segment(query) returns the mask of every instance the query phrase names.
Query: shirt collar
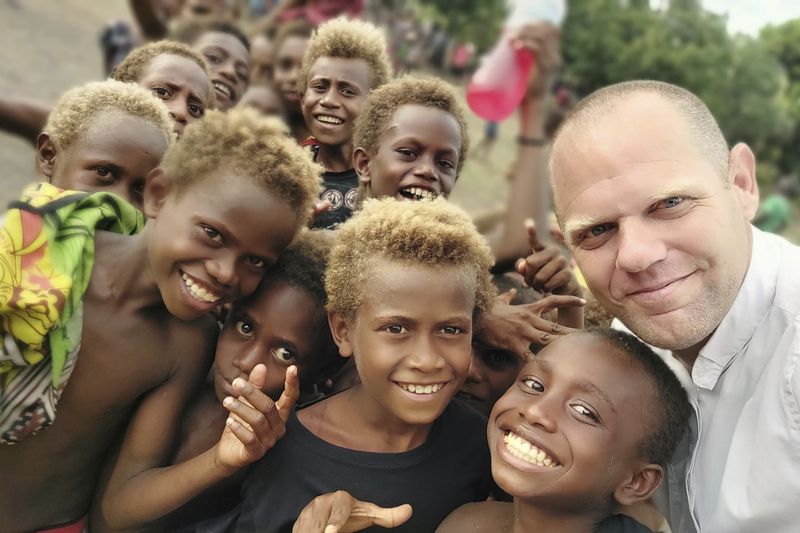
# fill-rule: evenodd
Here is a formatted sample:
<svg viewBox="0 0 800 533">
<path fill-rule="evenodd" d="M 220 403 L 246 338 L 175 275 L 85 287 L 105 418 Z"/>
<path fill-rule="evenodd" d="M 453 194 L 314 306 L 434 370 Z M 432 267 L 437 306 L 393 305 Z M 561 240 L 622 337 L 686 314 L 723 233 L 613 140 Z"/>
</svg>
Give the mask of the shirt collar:
<svg viewBox="0 0 800 533">
<path fill-rule="evenodd" d="M 775 260 L 775 254 L 770 242 L 759 229 L 752 227 L 752 250 L 750 263 L 746 275 L 732 306 L 705 346 L 701 349 L 692 369 L 692 378 L 697 386 L 710 390 L 714 388 L 719 378 L 735 356 L 739 354 L 754 334 L 756 329 L 770 310 L 774 300 L 779 270 L 779 262 Z"/>
</svg>

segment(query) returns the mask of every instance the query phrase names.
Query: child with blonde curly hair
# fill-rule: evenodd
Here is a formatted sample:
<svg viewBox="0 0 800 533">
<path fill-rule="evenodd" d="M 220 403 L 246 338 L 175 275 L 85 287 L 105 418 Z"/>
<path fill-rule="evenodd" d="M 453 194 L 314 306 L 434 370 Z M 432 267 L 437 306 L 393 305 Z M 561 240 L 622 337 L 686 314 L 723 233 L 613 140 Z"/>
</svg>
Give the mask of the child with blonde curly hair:
<svg viewBox="0 0 800 533">
<path fill-rule="evenodd" d="M 43 132 L 39 135 L 36 148 L 37 180 L 47 181 L 57 188 L 91 192 L 112 192 L 141 210 L 143 204 L 143 192 L 146 175 L 159 164 L 165 151 L 174 142 L 173 123 L 166 108 L 144 89 L 134 84 L 115 81 L 90 83 L 66 92 L 60 99 L 50 114 Z"/>
<path fill-rule="evenodd" d="M 286 435 L 251 470 L 245 483 L 237 531 L 288 531 L 304 506 L 319 494 L 342 490 L 385 506 L 411 503 L 414 515 L 398 531 L 431 531 L 451 510 L 466 502 L 483 500 L 489 495 L 490 479 L 483 417 L 467 406 L 451 401 L 466 377 L 471 357 L 470 347 L 474 315 L 490 306 L 494 293 L 489 271 L 492 261 L 488 247 L 463 211 L 442 199 L 412 203 L 386 199 L 367 202 L 359 213 L 341 226 L 326 275 L 329 325 L 342 357 L 354 358 L 362 383 L 289 415 Z M 307 531 L 300 522 L 296 530 Z"/>
<path fill-rule="evenodd" d="M 38 193 L 26 207 L 8 213 L 7 219 L 24 219 L 20 238 L 0 238 L 3 265 L 19 265 L 31 274 L 2 278 L 3 388 L 1 417 L 5 445 L 0 445 L 0 511 L 7 529 L 31 531 L 67 523 L 80 530 L 98 479 L 101 460 L 127 426 L 129 435 L 119 453 L 133 464 L 168 461 L 177 427 L 172 423 L 208 370 L 213 354 L 218 325 L 208 311 L 251 294 L 300 228 L 307 223 L 318 191 L 319 168 L 288 138 L 280 121 L 259 118 L 253 110 L 235 110 L 226 115 L 215 110 L 188 127 L 182 140 L 169 148 L 160 166 L 148 173 L 144 194 L 144 213 L 149 221 L 139 233 L 131 235 L 96 230 L 119 228 L 116 209 L 94 209 L 111 222 L 93 228 L 79 227 L 66 208 L 87 195 L 65 192 L 50 203 Z M 202 463 L 184 483 L 211 484 L 259 454 L 272 434 L 263 414 L 249 406 L 264 406 L 265 393 L 250 385 L 228 409 L 231 413 L 220 445 L 202 456 Z M 175 503 L 167 496 L 172 488 L 150 483 L 150 476 L 140 474 L 129 481 L 144 488 L 141 499 L 122 510 L 123 520 L 136 520 L 137 509 L 152 501 L 165 507 Z M 53 375 L 53 392 L 38 396 L 12 385 L 40 378 L 46 383 Z M 264 377 L 257 368 L 248 378 L 257 384 Z M 43 238 L 31 240 L 30 229 L 42 228 Z M 48 306 L 43 314 L 29 299 Z M 70 232 L 55 239 L 59 225 Z M 10 410 L 6 400 L 20 401 Z M 34 332 L 24 326 L 36 322 Z"/>
<path fill-rule="evenodd" d="M 354 123 L 369 92 L 387 82 L 392 71 L 385 38 L 378 28 L 368 23 L 340 18 L 325 23 L 318 28 L 309 42 L 298 78 L 298 86 L 302 89 L 301 107 L 305 121 L 313 137 L 312 149 L 316 161 L 324 166 L 322 200 L 330 201 L 330 209 L 315 219 L 314 227 L 332 228 L 350 217 L 356 204 L 358 181 L 352 162 L 352 139 Z"/>
</svg>

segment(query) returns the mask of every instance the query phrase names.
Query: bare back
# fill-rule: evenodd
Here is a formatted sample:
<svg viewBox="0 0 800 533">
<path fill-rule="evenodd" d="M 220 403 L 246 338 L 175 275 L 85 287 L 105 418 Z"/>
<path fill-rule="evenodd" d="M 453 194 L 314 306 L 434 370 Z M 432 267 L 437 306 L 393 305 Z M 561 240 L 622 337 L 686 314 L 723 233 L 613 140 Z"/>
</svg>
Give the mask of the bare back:
<svg viewBox="0 0 800 533">
<path fill-rule="evenodd" d="M 116 236 L 112 238 L 98 234 L 97 258 L 91 281 L 84 299 L 84 319 L 82 344 L 76 366 L 59 403 L 56 419 L 52 426 L 16 445 L 0 446 L 0 471 L 4 480 L 0 487 L 0 514 L 3 518 L 2 532 L 38 529 L 74 520 L 88 513 L 93 491 L 106 453 L 114 441 L 121 437 L 139 398 L 182 376 L 202 374 L 211 361 L 216 330 L 213 320 L 203 319 L 192 322 L 181 322 L 168 313 L 163 305 L 139 308 L 127 301 L 114 301 L 106 296 L 107 272 L 103 272 L 103 240 L 131 238 Z"/>
</svg>

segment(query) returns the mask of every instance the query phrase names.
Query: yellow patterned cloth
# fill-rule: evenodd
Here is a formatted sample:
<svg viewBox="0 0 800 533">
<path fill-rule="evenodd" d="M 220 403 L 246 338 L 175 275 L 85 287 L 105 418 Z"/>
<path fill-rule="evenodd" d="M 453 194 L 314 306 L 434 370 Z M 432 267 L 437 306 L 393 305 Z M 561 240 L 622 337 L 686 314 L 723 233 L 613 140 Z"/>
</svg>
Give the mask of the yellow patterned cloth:
<svg viewBox="0 0 800 533">
<path fill-rule="evenodd" d="M 94 261 L 94 237 L 97 230 L 129 234 L 137 233 L 144 225 L 143 214 L 114 194 L 65 191 L 45 183 L 28 186 L 20 201 L 11 204 L 0 229 L 0 333 L 2 337 L 0 356 L 0 444 L 13 444 L 52 424 L 56 415 L 56 406 L 76 362 L 82 331 L 82 299 L 90 280 Z"/>
</svg>

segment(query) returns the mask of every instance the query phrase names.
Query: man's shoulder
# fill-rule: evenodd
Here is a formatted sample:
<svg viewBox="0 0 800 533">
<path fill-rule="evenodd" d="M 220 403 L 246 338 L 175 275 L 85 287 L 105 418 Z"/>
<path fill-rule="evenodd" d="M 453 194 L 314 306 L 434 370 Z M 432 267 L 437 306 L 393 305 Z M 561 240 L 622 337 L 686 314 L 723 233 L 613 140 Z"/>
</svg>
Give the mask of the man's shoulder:
<svg viewBox="0 0 800 533">
<path fill-rule="evenodd" d="M 779 236 L 768 234 L 763 237 L 769 241 L 770 245 L 776 252 L 775 260 L 777 263 L 778 273 L 775 297 L 775 306 L 792 316 L 796 320 L 800 320 L 800 247 Z"/>
</svg>

